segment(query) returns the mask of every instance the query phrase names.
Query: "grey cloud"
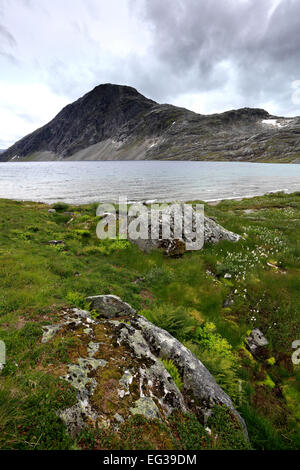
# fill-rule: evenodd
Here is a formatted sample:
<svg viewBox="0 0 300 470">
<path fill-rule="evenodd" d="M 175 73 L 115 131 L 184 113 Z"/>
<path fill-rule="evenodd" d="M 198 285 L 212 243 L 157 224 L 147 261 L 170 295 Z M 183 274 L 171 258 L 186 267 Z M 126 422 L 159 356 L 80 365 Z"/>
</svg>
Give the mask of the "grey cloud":
<svg viewBox="0 0 300 470">
<path fill-rule="evenodd" d="M 161 61 L 161 66 L 165 73 L 162 77 L 162 81 L 166 80 L 171 90 L 178 88 L 178 77 L 182 80 L 182 88 L 187 87 L 194 92 L 203 92 L 223 87 L 232 76 L 221 65 L 227 62 L 236 72 L 236 92 L 240 94 L 245 105 L 253 105 L 263 99 L 267 101 L 271 99 L 284 102 L 287 98 L 286 108 L 290 107 L 290 82 L 300 78 L 300 2 L 295 0 L 282 0 L 272 13 L 273 0 L 222 0 L 180 0 L 176 2 L 172 0 L 144 0 L 143 8 L 139 8 L 140 14 L 151 29 L 153 37 L 152 53 Z"/>
<path fill-rule="evenodd" d="M 209 113 L 216 109 L 220 111 L 235 107 L 247 106 L 273 108 L 280 114 L 300 114 L 299 105 L 292 102 L 292 82 L 300 79 L 300 0 L 130 0 L 103 2 L 96 0 L 0 0 L 0 57 L 3 82 L 44 84 L 58 96 L 63 96 L 71 102 L 100 83 L 108 82 L 131 85 L 147 96 L 159 102 L 174 102 L 187 107 L 199 98 L 199 111 Z M 22 113 L 29 115 L 31 110 L 22 108 Z"/>
<path fill-rule="evenodd" d="M 0 24 L 0 34 L 1 40 L 3 40 L 7 42 L 10 46 L 12 46 L 16 45 L 16 41 L 14 37 L 6 28 L 6 27 Z"/>
<path fill-rule="evenodd" d="M 17 61 L 16 57 L 12 53 L 11 49 L 17 45 L 16 39 L 3 23 L 2 16 L 3 18 L 3 6 L 0 5 L 0 56 L 5 59 L 9 61 L 11 63 L 16 63 Z"/>
<path fill-rule="evenodd" d="M 10 62 L 12 63 L 16 63 L 17 61 L 16 57 L 14 55 L 11 51 L 12 47 L 16 46 L 16 41 L 14 37 L 6 28 L 6 27 L 0 24 L 0 56 L 1 56 L 6 59 Z"/>
</svg>

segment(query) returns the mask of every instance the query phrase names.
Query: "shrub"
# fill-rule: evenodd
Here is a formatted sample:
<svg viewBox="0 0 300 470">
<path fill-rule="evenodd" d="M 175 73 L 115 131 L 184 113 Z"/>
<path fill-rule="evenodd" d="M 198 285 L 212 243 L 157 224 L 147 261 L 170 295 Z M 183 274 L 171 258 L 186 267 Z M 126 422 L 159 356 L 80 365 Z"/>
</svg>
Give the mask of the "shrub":
<svg viewBox="0 0 300 470">
<path fill-rule="evenodd" d="M 178 436 L 180 443 L 180 447 L 184 450 L 201 450 L 210 448 L 210 438 L 203 426 L 198 420 L 195 415 L 188 413 L 184 413 L 182 417 L 177 411 L 174 411 L 169 418 L 169 423 L 174 435 Z"/>
<path fill-rule="evenodd" d="M 130 245 L 130 243 L 126 240 L 104 240 L 100 242 L 102 243 L 99 247 L 99 252 L 104 255 L 111 255 L 112 253 L 127 249 Z"/>
<path fill-rule="evenodd" d="M 74 232 L 77 237 L 79 238 L 86 239 L 92 236 L 91 235 L 91 234 L 89 230 L 81 229 L 76 229 Z"/>
<path fill-rule="evenodd" d="M 52 208 L 55 209 L 55 210 L 60 212 L 61 211 L 66 211 L 69 207 L 69 205 L 65 203 L 61 202 L 57 203 L 56 203 L 52 205 Z"/>
<path fill-rule="evenodd" d="M 167 305 L 155 307 L 151 310 L 144 310 L 140 312 L 150 321 L 159 327 L 166 330 L 180 341 L 199 358 L 214 376 L 217 382 L 230 396 L 232 400 L 239 403 L 242 399 L 241 383 L 238 374 L 239 367 L 236 355 L 233 351 L 231 346 L 226 339 L 216 332 L 216 328 L 214 324 L 210 322 L 199 323 L 195 318 L 195 312 L 189 310 L 183 307 L 175 307 Z"/>
<path fill-rule="evenodd" d="M 226 406 L 220 406 L 216 405 L 213 409 L 212 415 L 208 420 L 208 426 L 211 428 L 212 434 L 215 438 L 215 445 L 214 447 L 220 450 L 228 450 L 232 449 L 237 450 L 251 450 L 251 444 L 247 440 L 245 436 L 241 425 L 237 418 L 236 418 Z"/>
<path fill-rule="evenodd" d="M 86 300 L 84 295 L 77 292 L 68 292 L 66 298 L 69 303 L 80 309 L 87 310 L 89 310 L 90 305 Z"/>
<path fill-rule="evenodd" d="M 170 305 L 166 305 L 162 306 L 158 306 L 150 310 L 145 310 L 141 311 L 141 315 L 145 316 L 148 320 L 156 325 L 161 328 L 166 330 L 175 337 L 180 340 L 183 340 L 193 336 L 192 333 L 196 328 L 197 324 L 196 320 L 190 316 L 187 309 L 183 306 L 177 307 Z"/>
</svg>

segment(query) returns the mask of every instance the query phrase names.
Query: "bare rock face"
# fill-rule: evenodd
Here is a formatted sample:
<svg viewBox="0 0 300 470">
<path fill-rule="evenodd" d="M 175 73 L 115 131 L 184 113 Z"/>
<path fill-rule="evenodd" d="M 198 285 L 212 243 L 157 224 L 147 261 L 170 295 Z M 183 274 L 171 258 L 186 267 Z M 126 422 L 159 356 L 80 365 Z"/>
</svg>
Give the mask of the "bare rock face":
<svg viewBox="0 0 300 470">
<path fill-rule="evenodd" d="M 42 342 L 50 342 L 56 334 L 73 333 L 80 345 L 72 363 L 67 365 L 65 371 L 61 378 L 69 382 L 77 391 L 77 401 L 73 406 L 58 413 L 72 435 L 76 435 L 86 425 L 116 428 L 134 414 L 142 414 L 148 419 L 159 419 L 163 421 L 175 410 L 193 412 L 204 425 L 212 412 L 214 405 L 225 405 L 239 421 L 246 437 L 247 431 L 244 421 L 235 409 L 230 398 L 217 384 L 212 376 L 202 363 L 185 347 L 167 332 L 153 325 L 143 317 L 133 314 L 134 310 L 124 302 L 128 313 L 119 317 L 120 309 L 116 309 L 116 319 L 93 319 L 88 311 L 75 309 L 70 313 L 66 314 L 60 323 L 45 328 Z M 162 362 L 163 359 L 171 360 L 177 368 L 183 383 L 183 390 L 179 389 Z M 109 308 L 109 316 L 114 315 Z M 122 301 L 117 298 L 119 306 Z"/>
<path fill-rule="evenodd" d="M 22 139 L 0 155 L 0 161 L 45 160 L 169 160 L 258 161 L 263 162 L 274 161 L 299 163 L 300 141 L 300 117 L 288 118 L 272 116 L 263 109 L 244 108 L 219 114 L 201 115 L 188 110 L 167 104 L 159 104 L 145 97 L 132 87 L 110 84 L 102 84 L 75 102 L 65 107 L 51 122 Z"/>
</svg>

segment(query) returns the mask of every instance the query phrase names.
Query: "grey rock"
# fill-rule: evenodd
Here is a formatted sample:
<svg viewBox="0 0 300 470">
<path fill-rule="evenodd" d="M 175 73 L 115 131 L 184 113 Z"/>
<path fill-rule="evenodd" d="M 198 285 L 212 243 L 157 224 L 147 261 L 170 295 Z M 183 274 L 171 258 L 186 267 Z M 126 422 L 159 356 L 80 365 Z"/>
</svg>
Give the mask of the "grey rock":
<svg viewBox="0 0 300 470">
<path fill-rule="evenodd" d="M 81 401 L 77 403 L 71 407 L 57 413 L 59 417 L 63 420 L 71 436 L 74 437 L 81 431 L 85 424 L 86 410 Z"/>
<path fill-rule="evenodd" d="M 52 214 L 56 213 L 56 210 L 54 209 L 50 209 L 49 208 L 48 213 Z"/>
<path fill-rule="evenodd" d="M 42 327 L 43 331 L 43 336 L 41 342 L 44 343 L 48 343 L 57 333 L 63 326 L 63 324 L 57 324 L 55 325 L 51 325 Z"/>
<path fill-rule="evenodd" d="M 72 317 L 76 319 L 82 319 L 87 320 L 87 319 L 91 320 L 91 315 L 89 311 L 79 309 L 75 308 L 73 310 L 73 315 Z"/>
<path fill-rule="evenodd" d="M 118 334 L 121 344 L 124 344 L 131 349 L 135 357 L 145 360 L 145 366 L 141 365 L 139 370 L 140 382 L 140 394 L 143 398 L 147 392 L 147 387 L 144 389 L 144 378 L 148 386 L 151 383 L 151 387 L 157 387 L 160 391 L 160 396 L 159 401 L 166 415 L 167 415 L 175 409 L 186 410 L 183 397 L 170 375 L 166 370 L 162 363 L 152 352 L 145 338 L 140 330 L 126 324 L 121 324 L 119 327 Z"/>
<path fill-rule="evenodd" d="M 71 436 L 74 437 L 83 429 L 86 423 L 87 419 L 91 422 L 96 422 L 98 415 L 92 410 L 88 400 L 79 400 L 76 404 L 71 407 L 57 413 L 59 417 L 63 420 Z"/>
<path fill-rule="evenodd" d="M 160 413 L 158 408 L 152 398 L 148 397 L 143 397 L 141 398 L 135 402 L 135 406 L 134 407 L 130 409 L 130 411 L 133 415 L 138 414 L 145 416 L 148 419 L 159 419 L 160 417 Z"/>
<path fill-rule="evenodd" d="M 117 412 L 114 416 L 114 419 L 120 424 L 124 423 L 125 422 L 124 418 L 119 414 Z"/>
<path fill-rule="evenodd" d="M 72 315 L 66 315 L 65 320 L 60 323 L 52 325 L 42 326 L 43 334 L 41 342 L 46 343 L 50 341 L 64 326 L 71 325 L 78 326 L 83 324 L 88 325 L 94 322 L 89 312 L 75 308 L 74 307 Z"/>
<path fill-rule="evenodd" d="M 154 215 L 154 220 L 158 219 L 159 223 L 157 227 L 152 226 L 152 218 L 148 216 L 148 212 L 139 214 L 139 220 L 142 225 L 148 229 L 144 231 L 148 238 L 132 238 L 129 231 L 128 240 L 136 244 L 141 251 L 148 253 L 154 249 L 162 248 L 168 256 L 181 256 L 186 250 L 191 239 L 185 234 L 185 227 L 183 223 L 181 238 L 177 240 L 175 231 L 176 223 L 176 215 L 172 214 L 168 220 L 170 221 L 170 237 L 162 240 L 162 229 L 163 215 L 158 211 L 156 211 L 157 215 Z M 203 240 L 203 244 L 199 246 L 199 250 L 207 243 L 215 244 L 221 241 L 225 240 L 233 242 L 238 242 L 242 237 L 226 229 L 213 220 L 204 216 L 200 221 L 197 236 L 198 241 Z M 193 212 L 192 217 L 185 216 L 185 222 L 190 227 L 196 227 L 196 212 Z M 131 223 L 135 217 L 129 217 L 129 228 Z M 155 214 L 155 210 L 153 210 L 152 215 Z"/>
<path fill-rule="evenodd" d="M 207 417 L 210 415 L 212 407 L 217 404 L 222 404 L 228 407 L 239 420 L 247 436 L 246 426 L 243 419 L 235 409 L 231 400 L 227 394 L 222 390 L 208 370 L 197 357 L 180 342 L 163 329 L 157 327 L 141 316 L 136 316 L 131 322 L 136 329 L 135 336 L 139 330 L 140 334 L 154 355 L 159 358 L 172 360 L 178 369 L 184 384 L 184 390 L 191 394 L 196 400 L 196 406 L 199 417 L 205 422 Z M 143 344 L 140 340 L 137 347 L 143 349 L 146 354 Z"/>
<path fill-rule="evenodd" d="M 123 377 L 119 380 L 120 385 L 125 386 L 128 391 L 130 386 L 133 380 L 133 376 L 130 371 L 125 370 Z"/>
<path fill-rule="evenodd" d="M 253 329 L 249 337 L 246 338 L 247 344 L 250 350 L 253 354 L 257 354 L 259 352 L 260 348 L 262 348 L 268 345 L 268 341 L 263 334 L 260 329 Z"/>
<path fill-rule="evenodd" d="M 78 396 L 82 401 L 92 394 L 96 386 L 96 382 L 95 379 L 90 377 L 90 374 L 98 369 L 98 367 L 103 367 L 108 363 L 102 359 L 86 358 L 79 358 L 77 364 L 68 364 L 68 375 L 61 377 L 69 382 L 78 392 Z"/>
<path fill-rule="evenodd" d="M 122 423 L 121 419 L 115 416 L 109 416 L 108 410 L 98 401 L 95 410 L 91 406 L 91 399 L 95 392 L 98 384 L 101 386 L 101 373 L 96 371 L 100 368 L 104 368 L 107 372 L 111 366 L 124 374 L 115 386 L 115 394 L 122 403 L 126 417 L 130 414 L 141 414 L 150 419 L 165 419 L 173 410 L 188 411 L 194 412 L 204 424 L 210 415 L 215 404 L 226 405 L 239 420 L 247 437 L 247 431 L 244 421 L 235 409 L 231 400 L 228 396 L 217 384 L 212 376 L 203 364 L 184 346 L 167 332 L 157 327 L 141 316 L 133 315 L 134 310 L 125 303 L 127 314 L 124 320 L 101 319 L 97 320 L 92 319 L 86 310 L 73 309 L 72 313 L 66 312 L 65 321 L 60 324 L 77 329 L 89 325 L 93 335 L 97 336 L 96 332 L 100 327 L 101 335 L 101 343 L 90 341 L 88 336 L 83 338 L 83 343 L 87 345 L 87 357 L 79 357 L 76 363 L 68 365 L 67 374 L 61 378 L 69 382 L 75 389 L 77 393 L 77 403 L 69 409 L 59 411 L 59 416 L 63 419 L 72 435 L 76 435 L 87 422 L 95 421 L 95 425 L 110 425 L 111 421 Z M 163 363 L 162 359 L 171 359 L 177 368 L 184 386 L 183 391 L 179 390 Z M 114 345 L 116 356 L 113 352 L 111 359 L 99 359 L 102 344 L 110 348 Z M 118 356 L 118 345 L 121 346 L 122 357 Z M 122 300 L 117 298 L 119 305 Z M 117 317 L 120 312 L 117 308 Z M 97 359 L 94 357 L 97 351 Z"/>
<path fill-rule="evenodd" d="M 215 244 L 223 240 L 231 241 L 232 242 L 236 242 L 240 240 L 241 236 L 230 231 L 229 231 L 217 223 L 213 220 L 205 217 L 204 222 L 204 237 L 205 243 L 211 243 Z"/>
<path fill-rule="evenodd" d="M 80 432 L 88 419 L 95 422 L 98 417 L 97 413 L 92 409 L 89 400 L 96 388 L 97 384 L 96 380 L 90 376 L 92 372 L 95 372 L 99 367 L 103 367 L 108 363 L 102 359 L 84 358 L 79 358 L 77 364 L 70 364 L 68 367 L 68 375 L 61 377 L 61 378 L 69 382 L 77 391 L 77 396 L 78 402 L 70 408 L 57 412 L 66 425 L 70 434 L 74 436 Z"/>
<path fill-rule="evenodd" d="M 128 315 L 133 315 L 137 312 L 127 303 L 122 301 L 119 297 L 112 295 L 99 295 L 97 296 L 86 297 L 86 301 L 90 303 L 91 309 L 97 312 L 104 318 L 113 318 Z"/>
</svg>

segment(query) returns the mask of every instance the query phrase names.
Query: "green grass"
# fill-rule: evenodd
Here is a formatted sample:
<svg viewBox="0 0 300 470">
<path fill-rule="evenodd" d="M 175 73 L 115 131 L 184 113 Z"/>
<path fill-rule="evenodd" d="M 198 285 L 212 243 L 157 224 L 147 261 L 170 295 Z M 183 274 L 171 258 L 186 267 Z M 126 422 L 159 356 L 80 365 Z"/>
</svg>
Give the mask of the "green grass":
<svg viewBox="0 0 300 470">
<path fill-rule="evenodd" d="M 166 370 L 167 370 L 174 381 L 174 382 L 180 391 L 182 391 L 184 385 L 181 379 L 180 374 L 177 368 L 173 362 L 174 361 L 162 359 L 162 362 Z"/>
<path fill-rule="evenodd" d="M 300 373 L 291 361 L 293 340 L 300 339 L 300 265 L 300 193 L 286 195 L 282 193 L 238 201 L 224 201 L 216 206 L 205 205 L 205 212 L 227 228 L 245 237 L 237 244 L 226 242 L 206 247 L 200 252 L 191 252 L 178 259 L 169 258 L 158 252 L 143 254 L 135 246 L 123 241 L 101 241 L 96 238 L 96 206 L 58 206 L 55 214 L 48 214 L 49 205 L 0 200 L 0 339 L 5 341 L 7 348 L 7 363 L 0 376 L 0 448 L 7 449 L 112 448 L 123 443 L 103 429 L 97 437 L 88 430 L 81 442 L 71 439 L 56 414 L 57 410 L 74 402 L 74 391 L 51 373 L 52 364 L 62 365 L 68 362 L 76 345 L 71 337 L 55 338 L 51 344 L 41 344 L 42 326 L 57 321 L 60 311 L 69 306 L 86 307 L 85 300 L 86 295 L 107 294 L 118 295 L 154 323 L 170 332 L 194 352 L 212 372 L 218 382 L 230 395 L 247 422 L 252 447 L 259 449 L 294 449 L 300 446 L 299 386 Z M 197 444 L 193 439 L 197 425 L 193 418 L 180 417 L 180 424 L 169 423 L 166 429 L 159 428 L 165 448 L 214 447 L 212 442 L 199 427 Z M 267 356 L 255 360 L 245 348 L 244 339 L 253 327 L 261 328 L 268 340 Z M 141 441 L 138 427 L 126 425 L 123 432 L 131 432 L 123 448 L 162 448 L 149 427 L 148 438 Z M 219 448 L 239 448 L 244 445 L 238 436 L 233 443 L 228 439 L 218 443 Z M 64 240 L 65 245 L 49 246 L 48 241 Z M 66 210 L 76 215 L 65 215 Z"/>
</svg>

